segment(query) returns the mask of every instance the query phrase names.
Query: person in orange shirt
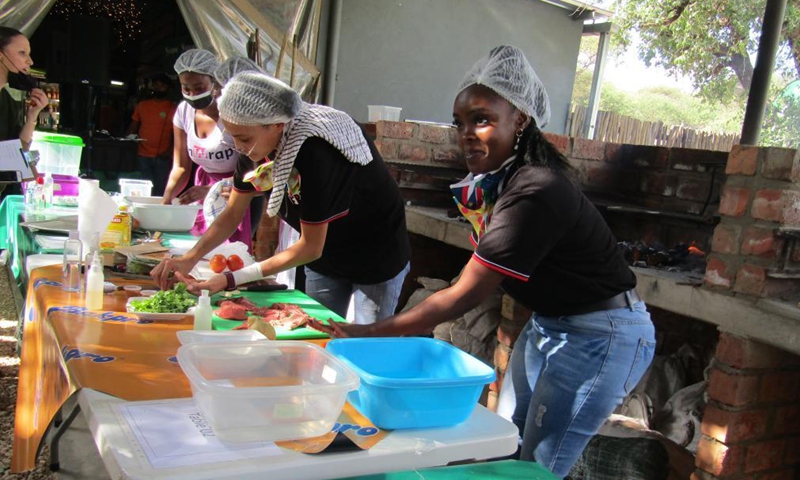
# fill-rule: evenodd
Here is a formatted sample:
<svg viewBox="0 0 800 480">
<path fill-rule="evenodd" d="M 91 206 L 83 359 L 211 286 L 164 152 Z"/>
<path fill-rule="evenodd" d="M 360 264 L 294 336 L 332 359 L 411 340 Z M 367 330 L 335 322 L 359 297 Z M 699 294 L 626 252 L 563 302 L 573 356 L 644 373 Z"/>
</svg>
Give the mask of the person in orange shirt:
<svg viewBox="0 0 800 480">
<path fill-rule="evenodd" d="M 154 76 L 151 80 L 153 96 L 138 103 L 132 116 L 132 121 L 127 132 L 129 136 L 137 134 L 142 140 L 138 147 L 138 164 L 143 178 L 153 181 L 153 196 L 159 196 L 163 195 L 172 164 L 172 156 L 173 134 L 172 123 L 177 104 L 168 98 L 171 82 L 168 76 L 162 73 Z"/>
</svg>

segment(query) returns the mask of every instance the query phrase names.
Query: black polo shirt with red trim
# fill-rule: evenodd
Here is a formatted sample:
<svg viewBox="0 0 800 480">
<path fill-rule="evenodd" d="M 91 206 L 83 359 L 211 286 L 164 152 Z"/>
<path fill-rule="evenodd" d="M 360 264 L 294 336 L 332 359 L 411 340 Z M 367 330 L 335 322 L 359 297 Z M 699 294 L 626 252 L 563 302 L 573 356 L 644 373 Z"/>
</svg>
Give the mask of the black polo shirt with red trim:
<svg viewBox="0 0 800 480">
<path fill-rule="evenodd" d="M 598 211 L 579 189 L 565 174 L 547 168 L 525 165 L 510 173 L 494 209 L 487 231 L 478 242 L 473 258 L 484 266 L 507 275 L 501 286 L 512 298 L 536 312 L 545 315 L 559 315 L 581 310 L 586 306 L 602 301 L 635 287 L 637 279 L 628 266 L 614 236 Z"/>
<path fill-rule="evenodd" d="M 373 143 L 367 139 L 374 160 L 363 166 L 351 162 L 331 144 L 319 137 L 310 137 L 304 142 L 297 155 L 294 166 L 299 174 L 299 195 L 286 194 L 280 212 L 281 217 L 299 232 L 302 223 L 314 224 L 328 223 L 328 229 L 322 257 L 306 266 L 317 272 L 330 277 L 345 279 L 358 284 L 375 284 L 394 278 L 410 260 L 410 246 L 406 228 L 404 204 L 400 192 Z M 258 165 L 245 156 L 241 156 L 234 175 L 234 189 L 249 193 L 255 190 L 252 184 L 243 181 L 243 176 Z"/>
</svg>

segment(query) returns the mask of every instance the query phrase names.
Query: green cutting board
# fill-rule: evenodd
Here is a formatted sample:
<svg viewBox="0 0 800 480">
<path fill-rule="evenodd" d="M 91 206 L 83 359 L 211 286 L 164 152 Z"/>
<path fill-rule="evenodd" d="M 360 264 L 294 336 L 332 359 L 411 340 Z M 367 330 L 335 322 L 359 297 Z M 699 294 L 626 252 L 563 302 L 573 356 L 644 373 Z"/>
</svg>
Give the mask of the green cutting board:
<svg viewBox="0 0 800 480">
<path fill-rule="evenodd" d="M 316 319 L 325 321 L 331 319 L 340 323 L 346 323 L 346 320 L 322 305 L 301 291 L 295 290 L 285 290 L 272 292 L 243 292 L 239 295 L 247 298 L 260 307 L 268 307 L 275 303 L 289 303 L 298 305 L 310 316 Z M 303 327 L 290 331 L 276 331 L 278 340 L 298 340 L 328 338 L 327 334 L 318 331 L 307 327 Z M 214 330 L 229 330 L 242 324 L 242 321 L 222 319 L 216 315 L 216 310 L 220 307 L 216 306 L 217 301 L 226 298 L 221 294 L 217 294 L 212 297 L 214 312 L 212 319 Z"/>
</svg>

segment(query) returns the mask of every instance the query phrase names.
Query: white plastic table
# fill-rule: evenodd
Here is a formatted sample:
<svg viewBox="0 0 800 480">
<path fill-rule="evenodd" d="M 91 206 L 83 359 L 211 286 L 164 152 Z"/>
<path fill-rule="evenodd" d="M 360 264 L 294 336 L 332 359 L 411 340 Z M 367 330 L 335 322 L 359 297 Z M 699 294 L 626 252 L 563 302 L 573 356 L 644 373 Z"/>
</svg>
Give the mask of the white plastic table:
<svg viewBox="0 0 800 480">
<path fill-rule="evenodd" d="M 115 404 L 125 401 L 88 388 L 79 391 L 78 401 L 106 468 L 113 479 L 260 479 L 281 480 L 326 479 L 432 467 L 469 459 L 482 460 L 510 455 L 517 450 L 517 427 L 479 404 L 468 420 L 454 427 L 432 429 L 396 430 L 370 449 L 362 451 L 309 455 L 283 449 L 280 455 L 244 460 L 208 463 L 186 467 L 152 468 L 134 437 L 125 431 L 127 427 L 115 412 Z"/>
</svg>

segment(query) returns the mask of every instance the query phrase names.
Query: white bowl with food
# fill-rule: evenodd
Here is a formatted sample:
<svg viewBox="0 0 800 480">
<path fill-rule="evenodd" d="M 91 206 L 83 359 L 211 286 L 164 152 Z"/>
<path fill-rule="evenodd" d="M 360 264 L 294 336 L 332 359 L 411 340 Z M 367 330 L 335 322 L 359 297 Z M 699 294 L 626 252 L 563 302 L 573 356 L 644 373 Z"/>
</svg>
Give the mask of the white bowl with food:
<svg viewBox="0 0 800 480">
<path fill-rule="evenodd" d="M 183 205 L 161 205 L 162 197 L 148 197 L 128 196 L 123 198 L 132 208 L 132 217 L 138 222 L 141 229 L 154 231 L 173 232 L 189 231 L 193 227 L 198 213 L 202 208 L 201 204 Z"/>
</svg>

